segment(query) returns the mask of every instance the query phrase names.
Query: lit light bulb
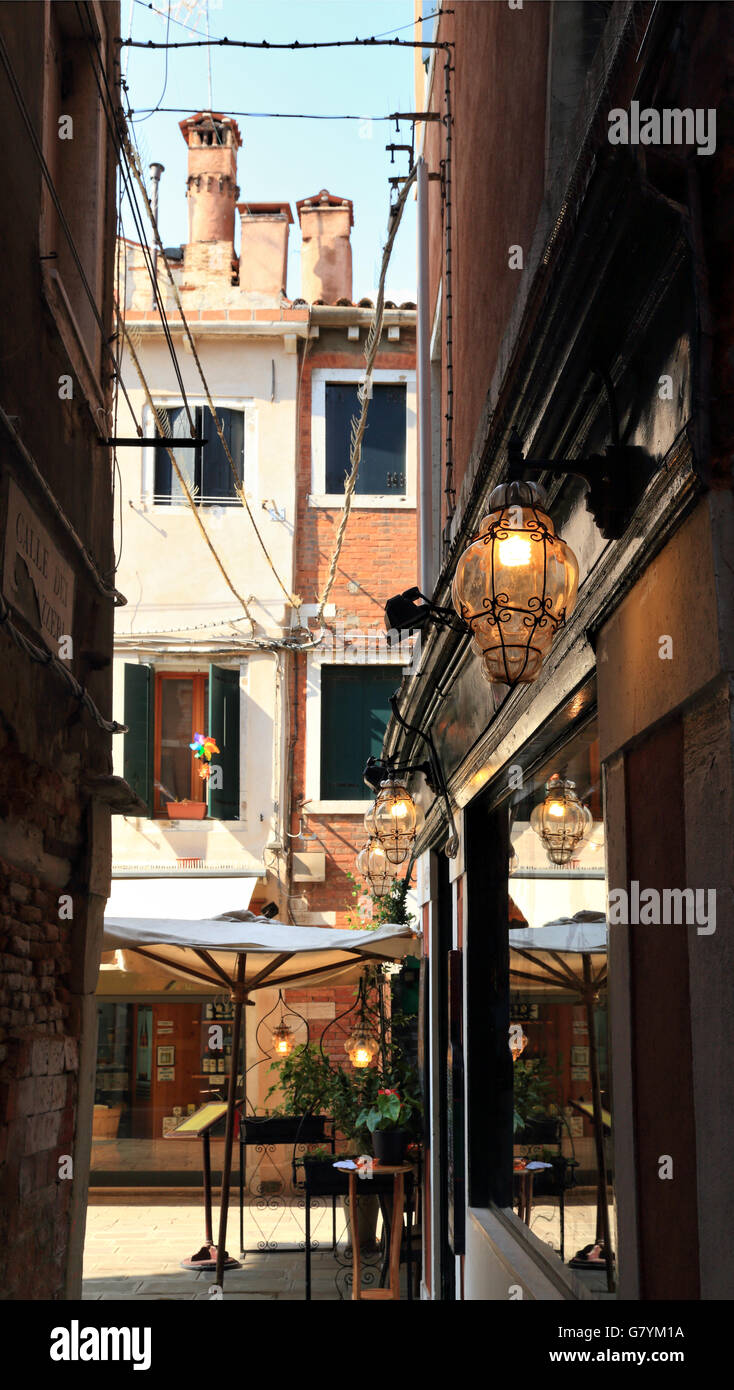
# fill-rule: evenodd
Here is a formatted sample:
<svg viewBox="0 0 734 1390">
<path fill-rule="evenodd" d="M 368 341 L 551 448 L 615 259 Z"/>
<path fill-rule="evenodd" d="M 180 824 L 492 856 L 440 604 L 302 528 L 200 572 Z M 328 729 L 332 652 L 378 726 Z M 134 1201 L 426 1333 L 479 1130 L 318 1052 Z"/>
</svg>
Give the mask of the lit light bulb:
<svg viewBox="0 0 734 1390">
<path fill-rule="evenodd" d="M 369 1066 L 370 1054 L 365 1048 L 358 1048 L 353 1056 L 353 1065 L 358 1068 L 363 1068 Z"/>
<path fill-rule="evenodd" d="M 505 538 L 499 541 L 498 550 L 500 565 L 511 568 L 529 565 L 532 552 L 532 541 L 524 534 L 512 533 Z"/>
<path fill-rule="evenodd" d="M 276 1046 L 276 1051 L 280 1054 L 287 1054 L 289 1051 L 289 1044 L 287 1039 L 280 1039 Z"/>
<path fill-rule="evenodd" d="M 553 801 L 547 804 L 547 808 L 548 814 L 556 818 L 562 818 L 564 815 L 564 804 L 557 801 Z"/>
<path fill-rule="evenodd" d="M 407 804 L 404 800 L 398 800 L 393 803 L 391 807 L 391 813 L 394 818 L 399 819 L 404 819 L 408 814 L 409 808 Z"/>
</svg>

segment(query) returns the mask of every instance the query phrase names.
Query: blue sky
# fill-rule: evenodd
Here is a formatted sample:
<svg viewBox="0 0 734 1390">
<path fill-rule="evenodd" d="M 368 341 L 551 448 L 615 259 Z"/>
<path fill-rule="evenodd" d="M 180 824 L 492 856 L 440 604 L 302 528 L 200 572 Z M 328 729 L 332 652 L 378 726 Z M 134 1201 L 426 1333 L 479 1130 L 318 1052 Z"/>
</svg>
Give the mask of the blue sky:
<svg viewBox="0 0 734 1390">
<path fill-rule="evenodd" d="M 375 289 L 387 223 L 391 174 L 408 172 L 408 153 L 397 154 L 392 168 L 386 143 L 410 143 L 410 126 L 404 122 L 398 135 L 394 122 L 277 120 L 237 117 L 244 144 L 239 152 L 238 173 L 241 200 L 264 201 L 289 200 L 295 220 L 295 202 L 324 188 L 354 201 L 353 255 L 355 300 Z M 301 112 L 375 117 L 414 109 L 412 49 L 333 49 L 300 53 L 212 49 L 212 109 L 224 112 Z M 187 239 L 186 148 L 177 125 L 185 114 L 209 107 L 207 50 L 169 50 L 167 77 L 165 51 L 122 50 L 131 105 L 141 117 L 145 107 L 183 108 L 180 115 L 159 111 L 143 120 L 133 119 L 145 170 L 152 159 L 165 165 L 160 194 L 159 221 L 164 245 L 179 245 Z M 362 37 L 384 34 L 413 38 L 413 0 L 269 0 L 209 0 L 210 36 L 282 42 Z M 398 302 L 415 298 L 415 205 L 411 198 L 406 208 L 388 274 L 387 297 Z M 137 0 L 121 0 L 122 38 L 128 37 L 131 11 L 133 39 L 163 41 L 166 33 L 167 0 L 153 0 L 159 15 Z M 172 0 L 169 40 L 205 37 L 204 0 Z M 300 238 L 296 221 L 291 230 L 287 292 L 294 298 L 300 291 Z M 199 15 L 196 33 L 187 33 L 174 18 L 193 24 Z M 134 228 L 126 211 L 125 234 L 134 237 Z M 437 6 L 427 0 L 426 13 Z"/>
</svg>

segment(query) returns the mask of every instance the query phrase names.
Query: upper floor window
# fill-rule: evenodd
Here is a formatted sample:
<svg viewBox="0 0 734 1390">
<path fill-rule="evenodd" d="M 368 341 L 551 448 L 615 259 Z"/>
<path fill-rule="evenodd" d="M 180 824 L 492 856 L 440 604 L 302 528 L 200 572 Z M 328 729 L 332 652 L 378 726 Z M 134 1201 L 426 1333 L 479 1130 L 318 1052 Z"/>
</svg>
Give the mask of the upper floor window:
<svg viewBox="0 0 734 1390">
<path fill-rule="evenodd" d="M 239 671 L 210 665 L 207 672 L 192 673 L 157 671 L 147 663 L 126 663 L 124 674 L 124 721 L 128 730 L 124 737 L 124 777 L 146 806 L 148 815 L 176 815 L 175 803 L 207 803 L 210 818 L 232 820 L 240 818 L 240 704 Z M 199 776 L 200 766 L 190 747 L 196 732 L 213 735 L 220 752 L 212 758 L 212 771 L 218 770 L 207 782 Z"/>
<path fill-rule="evenodd" d="M 375 384 L 369 405 L 356 488 L 356 494 L 390 494 L 405 495 L 406 489 L 406 384 Z M 350 471 L 350 453 L 352 422 L 361 413 L 357 384 L 327 382 L 325 406 L 326 429 L 325 466 L 325 489 L 328 494 L 343 492 L 345 479 Z"/>
<path fill-rule="evenodd" d="M 381 756 L 384 735 L 391 712 L 389 701 L 400 680 L 400 674 L 391 666 L 354 666 L 324 665 L 321 669 L 321 778 L 320 795 L 323 800 L 348 801 L 369 801 L 372 794 L 364 784 L 363 772 L 369 756 Z"/>
<path fill-rule="evenodd" d="M 159 415 L 168 422 L 174 453 L 178 467 L 197 503 L 204 506 L 230 504 L 238 501 L 233 471 L 208 407 L 197 406 L 194 411 L 196 437 L 206 439 L 206 443 L 192 448 L 175 449 L 175 439 L 189 439 L 190 431 L 187 414 L 183 407 L 159 408 Z M 238 484 L 242 484 L 244 473 L 245 416 L 243 410 L 217 407 L 217 412 L 236 472 Z M 161 505 L 184 501 L 184 492 L 167 451 L 156 448 L 154 470 L 154 503 Z"/>
<path fill-rule="evenodd" d="M 352 506 L 365 509 L 413 509 L 416 505 L 417 433 L 415 371 L 381 367 L 373 372 L 372 396 L 369 401 L 359 469 Z M 364 378 L 364 368 L 314 368 L 311 378 L 311 490 L 308 501 L 310 506 L 336 508 L 343 505 L 345 481 L 350 471 L 352 424 L 360 415 L 359 387 Z"/>
</svg>

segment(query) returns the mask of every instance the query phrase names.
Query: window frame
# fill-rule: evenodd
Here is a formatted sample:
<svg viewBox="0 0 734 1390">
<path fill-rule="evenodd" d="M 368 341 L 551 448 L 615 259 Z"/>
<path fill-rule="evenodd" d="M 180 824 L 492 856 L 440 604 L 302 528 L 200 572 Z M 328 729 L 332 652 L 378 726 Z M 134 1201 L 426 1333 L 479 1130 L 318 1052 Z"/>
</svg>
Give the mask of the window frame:
<svg viewBox="0 0 734 1390">
<path fill-rule="evenodd" d="M 364 380 L 364 368 L 334 368 L 314 368 L 311 379 L 311 491 L 307 499 L 309 507 L 342 509 L 344 493 L 326 493 L 326 384 L 356 385 Z M 417 418 L 416 371 L 393 368 L 378 368 L 372 373 L 374 385 L 404 385 L 406 389 L 405 493 L 363 494 L 354 493 L 351 508 L 377 509 L 414 510 L 417 504 L 416 492 L 417 472 Z"/>
<path fill-rule="evenodd" d="M 258 490 L 258 445 L 257 412 L 252 398 L 223 397 L 215 400 L 215 408 L 242 412 L 244 417 L 243 487 L 248 500 L 255 500 Z M 173 498 L 165 502 L 157 502 L 155 492 L 155 458 L 157 450 L 148 445 L 141 449 L 141 505 L 162 514 L 188 506 L 185 496 Z M 182 396 L 159 391 L 153 396 L 156 409 L 168 411 L 183 408 Z M 237 497 L 203 500 L 195 496 L 195 504 L 211 511 L 217 508 L 227 509 L 241 505 Z M 204 427 L 208 439 L 208 429 L 215 429 L 204 396 L 187 395 L 190 409 L 205 408 Z M 151 408 L 146 404 L 143 409 L 143 432 L 146 437 L 156 437 L 158 433 Z"/>
<path fill-rule="evenodd" d="M 321 798 L 321 731 L 322 709 L 322 670 L 324 666 L 351 666 L 368 668 L 395 666 L 396 690 L 404 675 L 405 657 L 398 648 L 394 653 L 387 650 L 367 662 L 350 662 L 344 653 L 307 653 L 305 713 L 306 751 L 305 799 L 309 802 L 309 814 L 335 814 L 363 816 L 370 804 L 369 799 L 333 799 Z"/>
<path fill-rule="evenodd" d="M 166 803 L 162 803 L 160 792 L 160 781 L 162 746 L 161 740 L 162 728 L 162 693 L 164 680 L 192 680 L 192 742 L 194 731 L 205 728 L 207 703 L 204 692 L 209 671 L 201 672 L 154 669 L 153 786 L 153 819 L 168 819 Z M 197 775 L 194 768 L 194 757 L 191 753 L 190 800 L 203 801 L 208 807 L 207 784 L 199 778 L 200 786 L 196 786 Z M 204 795 L 194 796 L 193 791 L 201 791 Z"/>
</svg>

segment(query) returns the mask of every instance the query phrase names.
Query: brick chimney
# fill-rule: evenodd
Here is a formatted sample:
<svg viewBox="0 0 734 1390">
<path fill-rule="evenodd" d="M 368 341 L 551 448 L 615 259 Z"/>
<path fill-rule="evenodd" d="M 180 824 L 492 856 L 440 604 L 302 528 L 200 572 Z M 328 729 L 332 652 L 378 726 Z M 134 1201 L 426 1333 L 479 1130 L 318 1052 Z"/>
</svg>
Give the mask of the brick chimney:
<svg viewBox="0 0 734 1390">
<path fill-rule="evenodd" d="M 352 300 L 352 255 L 349 231 L 353 225 L 353 205 L 351 201 L 334 196 L 324 189 L 318 193 L 297 203 L 302 236 L 302 297 L 309 303 L 335 304 L 340 299 Z"/>
<path fill-rule="evenodd" d="M 289 227 L 293 222 L 289 203 L 239 203 L 237 209 L 241 218 L 241 232 L 239 282 L 240 290 L 268 299 L 280 301 L 281 291 L 286 291 Z"/>
<path fill-rule="evenodd" d="M 242 144 L 237 122 L 219 113 L 199 112 L 180 122 L 180 129 L 188 147 L 187 195 L 189 210 L 189 237 L 185 250 L 184 275 L 186 286 L 201 285 L 216 279 L 231 283 L 236 258 L 234 252 L 235 205 L 239 192 L 236 181 L 237 150 Z"/>
</svg>

